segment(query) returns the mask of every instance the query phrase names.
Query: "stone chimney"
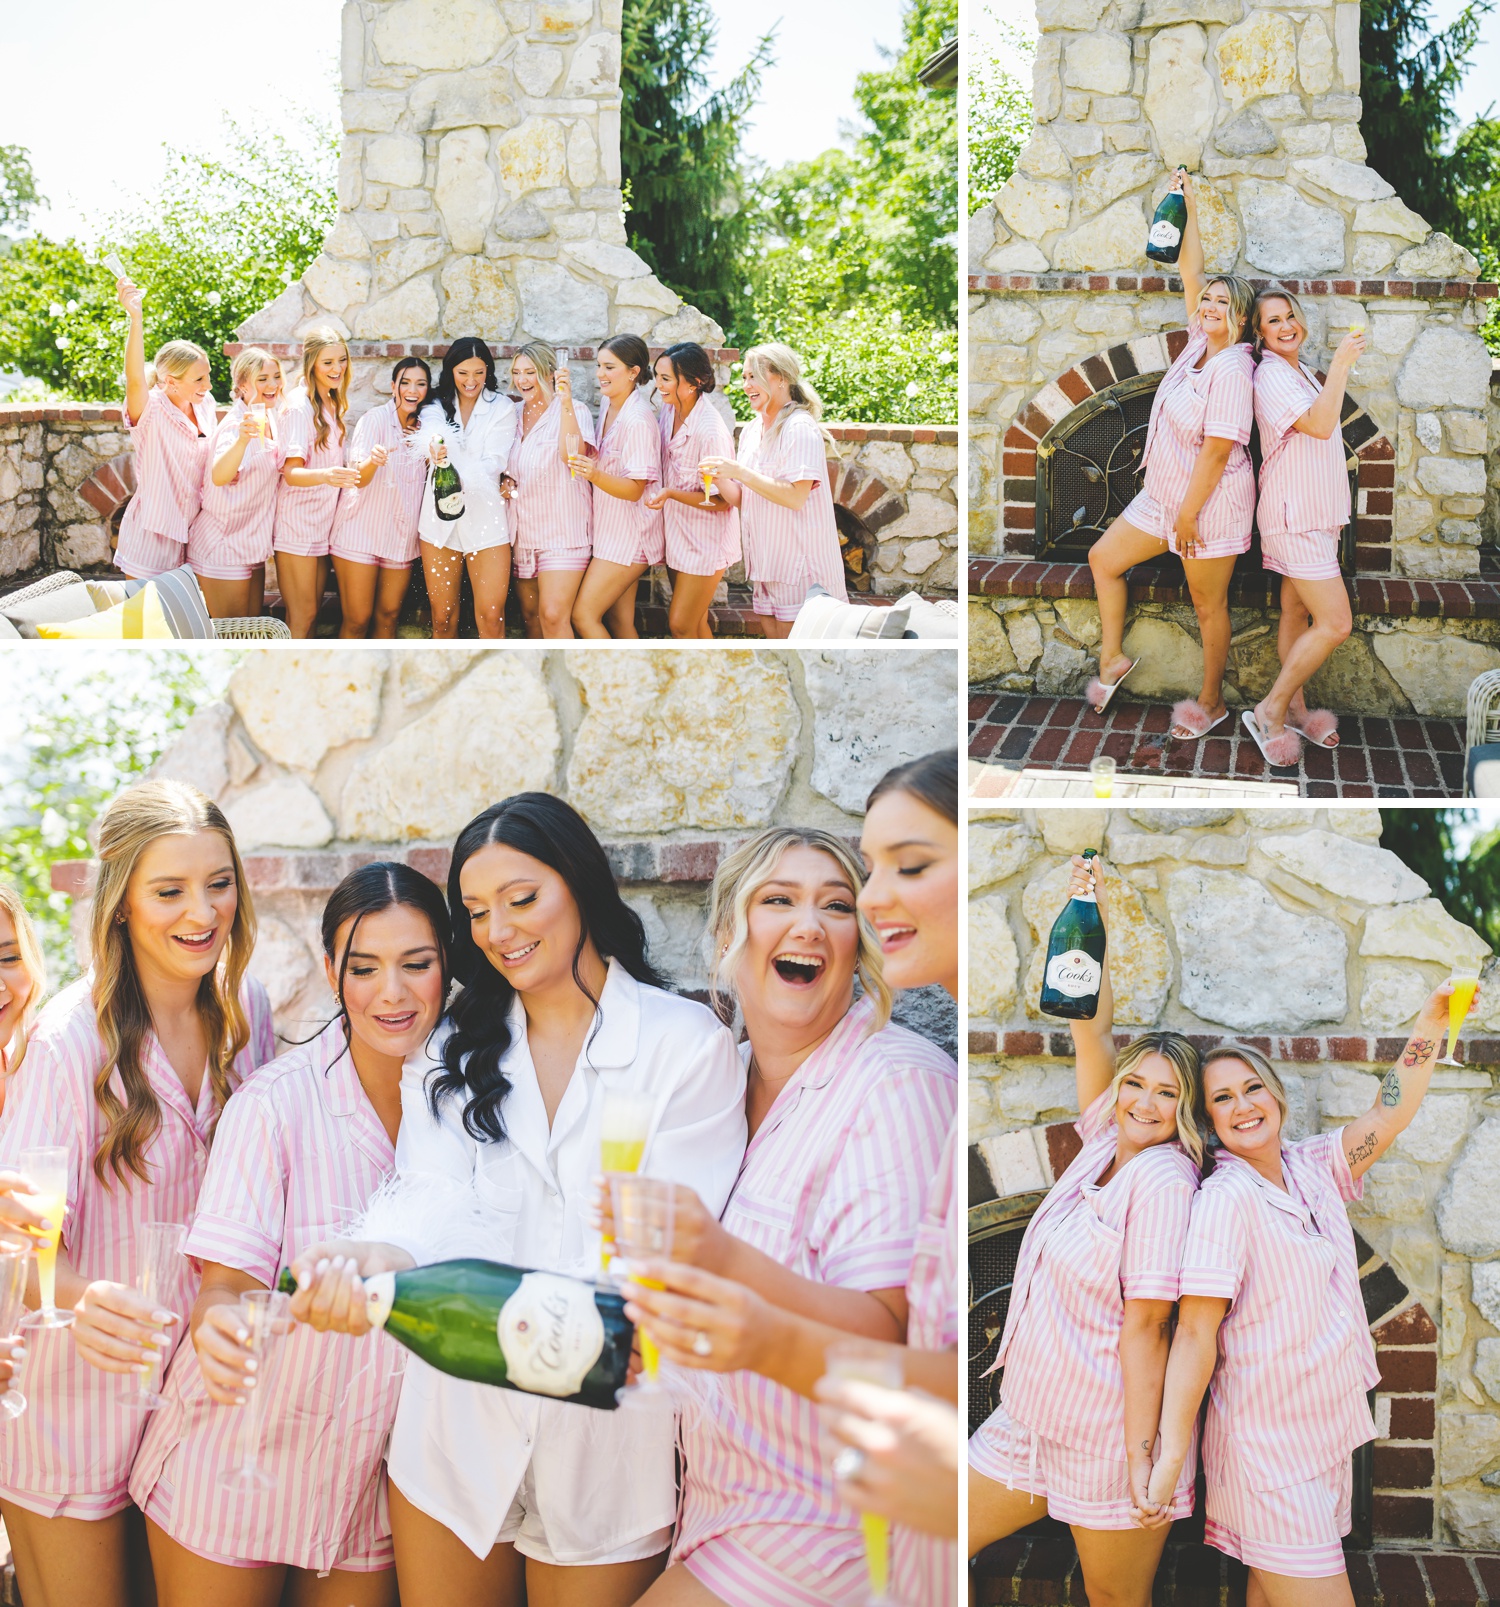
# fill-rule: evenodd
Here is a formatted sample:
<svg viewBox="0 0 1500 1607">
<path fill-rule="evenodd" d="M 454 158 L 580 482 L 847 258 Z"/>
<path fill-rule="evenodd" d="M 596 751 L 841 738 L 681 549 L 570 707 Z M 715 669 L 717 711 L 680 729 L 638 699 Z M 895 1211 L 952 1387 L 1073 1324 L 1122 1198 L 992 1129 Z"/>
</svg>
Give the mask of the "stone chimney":
<svg viewBox="0 0 1500 1607">
<path fill-rule="evenodd" d="M 659 282 L 626 241 L 620 184 L 621 0 L 345 0 L 342 22 L 342 141 L 338 224 L 304 275 L 237 331 L 241 341 L 285 347 L 314 324 L 330 324 L 350 338 L 356 366 L 355 399 L 365 406 L 387 387 L 388 359 L 411 347 L 477 333 L 498 349 L 540 338 L 582 359 L 607 335 L 635 332 L 657 346 L 691 338 L 711 349 L 722 347 L 722 329 Z M 592 365 L 577 376 L 592 391 Z"/>
</svg>

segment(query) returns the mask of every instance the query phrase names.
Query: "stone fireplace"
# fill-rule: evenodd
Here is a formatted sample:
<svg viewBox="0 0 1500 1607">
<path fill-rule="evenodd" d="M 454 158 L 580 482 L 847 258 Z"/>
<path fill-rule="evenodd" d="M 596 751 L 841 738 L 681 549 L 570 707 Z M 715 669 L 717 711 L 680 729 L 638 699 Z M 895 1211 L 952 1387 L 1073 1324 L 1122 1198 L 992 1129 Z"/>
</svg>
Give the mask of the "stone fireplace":
<svg viewBox="0 0 1500 1607">
<path fill-rule="evenodd" d="M 1471 676 L 1500 663 L 1500 591 L 1490 573 L 1500 521 L 1500 494 L 1491 483 L 1491 355 L 1477 332 L 1498 286 L 1477 281 L 1476 259 L 1414 213 L 1367 163 L 1360 131 L 1358 4 L 1252 6 L 1245 0 L 1039 0 L 1034 132 L 1004 188 L 970 220 L 971 635 L 976 679 L 1019 690 L 1080 691 L 1099 637 L 1082 549 L 1123 504 L 1153 385 L 1185 341 L 1180 279 L 1143 257 L 1148 221 L 1178 162 L 1194 172 L 1208 267 L 1293 290 L 1310 316 L 1309 362 L 1320 369 L 1351 324 L 1365 324 L 1370 340 L 1351 382 L 1343 430 L 1356 497 L 1344 565 L 1356 603 L 1356 631 L 1322 674 L 1331 706 L 1357 712 L 1457 713 Z M 1193 691 L 1180 566 L 1136 570 L 1131 598 L 1181 665 L 1164 669 L 1161 693 Z M 1263 611 L 1273 595 L 1254 549 L 1238 565 L 1233 602 Z M 1231 695 L 1261 696 L 1266 667 L 1255 653 Z M 1105 462 L 1087 444 L 1091 437 L 1108 438 Z M 1041 649 L 1017 654 L 1016 631 Z M 1236 618 L 1239 637 L 1264 621 Z"/>
</svg>

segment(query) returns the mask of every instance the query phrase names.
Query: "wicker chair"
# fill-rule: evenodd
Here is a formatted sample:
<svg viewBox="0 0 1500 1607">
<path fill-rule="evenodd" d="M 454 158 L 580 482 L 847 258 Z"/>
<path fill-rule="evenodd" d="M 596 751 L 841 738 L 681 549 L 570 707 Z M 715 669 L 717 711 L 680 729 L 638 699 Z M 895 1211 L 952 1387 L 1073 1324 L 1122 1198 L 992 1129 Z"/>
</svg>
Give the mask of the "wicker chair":
<svg viewBox="0 0 1500 1607">
<path fill-rule="evenodd" d="M 72 571 L 57 571 L 14 592 L 0 597 L 0 607 L 8 607 L 21 603 L 28 603 L 42 596 L 80 582 L 82 577 Z"/>
<path fill-rule="evenodd" d="M 1469 796 L 1467 752 L 1476 748 L 1500 743 L 1500 670 L 1491 670 L 1481 674 L 1471 682 L 1466 699 L 1466 731 L 1465 796 Z"/>
<path fill-rule="evenodd" d="M 215 637 L 219 640 L 291 640 L 291 632 L 285 623 L 269 616 L 221 618 L 214 621 Z"/>
</svg>

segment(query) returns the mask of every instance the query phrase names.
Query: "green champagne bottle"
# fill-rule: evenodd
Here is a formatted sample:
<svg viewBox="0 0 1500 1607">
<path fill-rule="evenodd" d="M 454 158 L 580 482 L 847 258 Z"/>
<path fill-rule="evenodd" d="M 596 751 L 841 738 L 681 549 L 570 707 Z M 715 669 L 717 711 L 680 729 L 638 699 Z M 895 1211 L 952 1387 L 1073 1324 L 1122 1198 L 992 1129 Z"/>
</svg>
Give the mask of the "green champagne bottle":
<svg viewBox="0 0 1500 1607">
<path fill-rule="evenodd" d="M 434 1368 L 456 1377 L 612 1411 L 626 1382 L 635 1326 L 625 1316 L 622 1292 L 556 1273 L 533 1271 L 477 1259 L 459 1259 L 421 1266 L 408 1271 L 371 1275 L 364 1283 L 369 1320 Z M 276 1283 L 280 1292 L 295 1294 L 297 1286 L 289 1268 Z"/>
<path fill-rule="evenodd" d="M 1073 895 L 1055 921 L 1050 934 L 1039 1008 L 1046 1014 L 1065 1019 L 1092 1019 L 1097 1012 L 1106 948 L 1106 934 L 1093 893 Z M 1084 850 L 1084 858 L 1094 860 L 1096 850 Z"/>
<path fill-rule="evenodd" d="M 1179 186 L 1168 191 L 1156 209 L 1148 235 L 1146 253 L 1148 257 L 1166 264 L 1175 264 L 1178 260 L 1187 217 L 1186 203 Z"/>
<path fill-rule="evenodd" d="M 465 499 L 460 477 L 450 458 L 434 468 L 433 481 L 433 493 L 436 512 L 441 520 L 451 521 L 459 519 L 465 511 Z M 442 443 L 443 438 L 439 436 L 435 439 Z"/>
</svg>

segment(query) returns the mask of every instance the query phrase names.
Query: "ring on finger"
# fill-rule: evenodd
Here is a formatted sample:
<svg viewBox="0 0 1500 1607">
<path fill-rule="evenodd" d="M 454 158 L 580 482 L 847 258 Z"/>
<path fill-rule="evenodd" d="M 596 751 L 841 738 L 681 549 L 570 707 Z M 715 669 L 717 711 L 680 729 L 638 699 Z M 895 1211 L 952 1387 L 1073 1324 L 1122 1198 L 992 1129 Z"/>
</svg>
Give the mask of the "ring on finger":
<svg viewBox="0 0 1500 1607">
<path fill-rule="evenodd" d="M 865 1453 L 856 1447 L 845 1447 L 838 1452 L 832 1461 L 832 1471 L 836 1479 L 842 1482 L 857 1482 L 863 1472 L 866 1460 Z"/>
<path fill-rule="evenodd" d="M 713 1352 L 713 1342 L 705 1330 L 700 1329 L 695 1333 L 692 1343 L 693 1353 L 701 1358 L 708 1358 Z"/>
</svg>

